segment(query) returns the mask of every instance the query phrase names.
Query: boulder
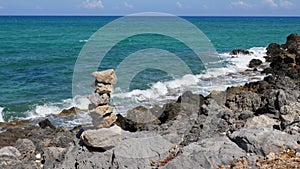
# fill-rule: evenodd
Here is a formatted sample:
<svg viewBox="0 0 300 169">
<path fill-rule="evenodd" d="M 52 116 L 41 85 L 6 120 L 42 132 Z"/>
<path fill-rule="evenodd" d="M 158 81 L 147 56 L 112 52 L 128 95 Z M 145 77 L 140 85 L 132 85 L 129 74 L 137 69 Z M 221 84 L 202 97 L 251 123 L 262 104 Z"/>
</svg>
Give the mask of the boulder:
<svg viewBox="0 0 300 169">
<path fill-rule="evenodd" d="M 156 116 L 148 109 L 142 106 L 139 106 L 135 108 L 126 112 L 126 118 L 138 124 L 154 123 L 159 124 L 160 122 Z"/>
<path fill-rule="evenodd" d="M 92 73 L 92 76 L 97 79 L 98 82 L 107 84 L 111 84 L 113 85 L 117 83 L 117 77 L 113 69 L 108 69 L 110 70 L 99 71 L 101 72 L 97 71 Z"/>
<path fill-rule="evenodd" d="M 96 130 L 88 130 L 84 131 L 80 137 L 81 141 L 86 145 L 90 147 L 97 148 L 109 149 L 114 147 L 118 145 L 120 142 L 122 129 L 116 125 L 113 126 L 109 128 L 103 128 Z"/>
<path fill-rule="evenodd" d="M 252 59 L 249 63 L 249 67 L 252 68 L 260 66 L 263 62 L 259 59 Z"/>
<path fill-rule="evenodd" d="M 93 104 L 99 106 L 108 104 L 110 100 L 110 94 L 106 93 L 102 94 L 94 93 L 90 95 L 89 94 L 88 98 Z"/>
<path fill-rule="evenodd" d="M 284 149 L 291 149 L 296 148 L 298 147 L 298 143 L 296 143 L 300 141 L 300 138 L 296 136 L 287 134 L 287 133 L 269 128 L 257 127 L 253 127 L 249 128 L 244 128 L 234 132 L 233 133 L 229 135 L 230 139 L 234 142 L 241 148 L 247 152 L 250 153 L 256 153 L 254 154 L 265 156 L 271 152 L 273 152 L 278 153 L 281 148 Z"/>
<path fill-rule="evenodd" d="M 229 140 L 226 136 L 215 136 L 215 137 L 199 140 L 198 142 L 190 144 L 182 149 L 183 153 L 178 156 L 168 163 L 163 168 L 169 169 L 196 168 L 218 168 L 222 165 L 229 164 L 235 160 L 239 159 L 242 157 L 246 156 L 246 152 L 241 149 L 234 143 Z"/>
</svg>

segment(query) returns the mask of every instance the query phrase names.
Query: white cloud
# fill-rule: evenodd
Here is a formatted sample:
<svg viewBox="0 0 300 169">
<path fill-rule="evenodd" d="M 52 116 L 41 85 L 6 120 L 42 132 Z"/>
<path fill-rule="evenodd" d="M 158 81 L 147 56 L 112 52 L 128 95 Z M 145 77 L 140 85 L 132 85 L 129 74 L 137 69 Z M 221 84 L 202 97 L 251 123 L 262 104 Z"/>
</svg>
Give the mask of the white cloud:
<svg viewBox="0 0 300 169">
<path fill-rule="evenodd" d="M 293 6 L 294 4 L 288 0 L 277 0 L 279 1 L 271 0 L 263 0 L 264 3 L 271 7 L 276 8 L 288 8 Z"/>
<path fill-rule="evenodd" d="M 263 2 L 270 6 L 274 8 L 277 8 L 279 5 L 273 0 L 264 0 Z"/>
<path fill-rule="evenodd" d="M 231 5 L 245 7 L 251 7 L 253 6 L 243 1 L 235 1 L 237 2 L 232 2 Z"/>
<path fill-rule="evenodd" d="M 287 0 L 280 0 L 279 4 L 280 4 L 281 7 L 288 8 L 293 6 L 293 3 Z"/>
<path fill-rule="evenodd" d="M 126 2 L 124 2 L 124 6 L 127 8 L 132 9 L 135 7 L 133 5 L 129 4 Z"/>
<path fill-rule="evenodd" d="M 84 7 L 90 9 L 100 8 L 104 8 L 103 4 L 101 0 L 86 0 L 84 3 Z"/>
<path fill-rule="evenodd" d="M 176 4 L 177 7 L 179 8 L 183 8 L 183 5 L 178 1 Z"/>
</svg>

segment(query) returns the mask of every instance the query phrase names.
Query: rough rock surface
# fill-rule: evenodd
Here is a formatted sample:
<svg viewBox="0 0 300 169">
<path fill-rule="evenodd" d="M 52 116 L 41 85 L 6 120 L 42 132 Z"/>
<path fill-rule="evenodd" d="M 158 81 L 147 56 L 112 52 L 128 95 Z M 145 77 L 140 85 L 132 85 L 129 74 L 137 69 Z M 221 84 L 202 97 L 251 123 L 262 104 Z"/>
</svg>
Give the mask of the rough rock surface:
<svg viewBox="0 0 300 169">
<path fill-rule="evenodd" d="M 97 79 L 98 82 L 102 83 L 111 84 L 113 85 L 117 83 L 117 77 L 113 69 L 108 69 L 110 70 L 106 70 L 98 72 L 94 72 L 93 71 L 92 76 Z"/>
</svg>

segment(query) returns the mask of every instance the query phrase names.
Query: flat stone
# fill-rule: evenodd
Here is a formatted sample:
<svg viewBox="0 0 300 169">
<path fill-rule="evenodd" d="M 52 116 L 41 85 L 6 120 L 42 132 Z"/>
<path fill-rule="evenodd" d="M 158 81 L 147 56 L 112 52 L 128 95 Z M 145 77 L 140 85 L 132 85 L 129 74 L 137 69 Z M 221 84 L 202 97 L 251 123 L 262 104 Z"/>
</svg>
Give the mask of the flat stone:
<svg viewBox="0 0 300 169">
<path fill-rule="evenodd" d="M 279 125 L 280 122 L 278 120 L 274 119 L 271 118 L 265 115 L 259 115 L 261 116 L 256 116 L 252 118 L 248 119 L 245 125 L 246 128 L 257 126 L 272 128 L 273 128 L 274 125 Z"/>
<path fill-rule="evenodd" d="M 102 94 L 105 93 L 109 93 L 113 92 L 113 85 L 111 84 L 107 84 L 101 83 L 96 81 L 94 87 L 96 88 L 95 92 L 98 93 Z"/>
<path fill-rule="evenodd" d="M 92 76 L 97 79 L 98 82 L 109 84 L 113 84 L 113 85 L 117 83 L 117 77 L 113 69 L 108 69 L 110 70 L 98 71 L 94 72 L 93 71 Z"/>
<path fill-rule="evenodd" d="M 244 128 L 234 132 L 229 136 L 232 141 L 234 142 L 241 148 L 247 152 L 265 156 L 271 152 L 279 153 L 280 149 L 280 148 L 287 149 L 292 149 L 297 148 L 298 144 L 297 143 L 300 139 L 296 136 L 287 134 L 287 133 L 269 128 L 255 127 L 251 127 L 253 128 Z"/>
<path fill-rule="evenodd" d="M 96 113 L 97 113 L 102 116 L 105 116 L 107 114 L 111 114 L 113 112 L 114 108 L 113 106 L 105 105 L 101 106 L 96 107 L 94 110 L 90 111 Z"/>
<path fill-rule="evenodd" d="M 86 145 L 91 147 L 98 148 L 109 149 L 114 147 L 118 145 L 121 140 L 121 135 L 122 129 L 116 125 L 113 126 L 109 128 L 103 128 L 96 130 L 88 130 L 83 132 L 80 138 L 82 142 Z"/>
<path fill-rule="evenodd" d="M 99 113 L 92 113 L 94 112 L 90 113 L 90 114 L 92 118 L 92 123 L 95 127 L 100 128 L 110 127 L 117 119 L 117 116 L 113 113 L 109 114 L 111 115 L 105 116 L 104 117 L 98 114 Z"/>
<path fill-rule="evenodd" d="M 94 93 L 90 95 L 89 94 L 88 98 L 92 103 L 98 106 L 99 105 L 105 105 L 109 103 L 110 99 L 110 95 L 106 93 L 105 94 L 101 94 L 101 95 L 97 93 Z"/>
</svg>

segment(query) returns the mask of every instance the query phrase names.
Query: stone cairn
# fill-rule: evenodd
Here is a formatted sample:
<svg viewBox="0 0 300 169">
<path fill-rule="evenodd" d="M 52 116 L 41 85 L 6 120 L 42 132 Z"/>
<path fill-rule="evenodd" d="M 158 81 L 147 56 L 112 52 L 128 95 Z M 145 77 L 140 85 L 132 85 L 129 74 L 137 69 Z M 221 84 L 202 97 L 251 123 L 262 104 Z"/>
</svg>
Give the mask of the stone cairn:
<svg viewBox="0 0 300 169">
<path fill-rule="evenodd" d="M 110 93 L 113 92 L 113 87 L 117 82 L 117 78 L 115 73 L 113 69 L 108 69 L 110 70 L 92 72 L 94 73 L 90 74 L 96 79 L 94 84 L 92 85 L 95 89 L 94 93 L 88 96 L 89 101 L 90 100 L 91 104 L 89 105 L 89 109 L 90 115 L 92 118 L 92 124 L 97 128 L 107 128 L 111 126 L 116 121 L 117 117 L 115 113 L 113 112 L 114 108 L 114 107 L 109 105 L 110 99 Z"/>
</svg>

